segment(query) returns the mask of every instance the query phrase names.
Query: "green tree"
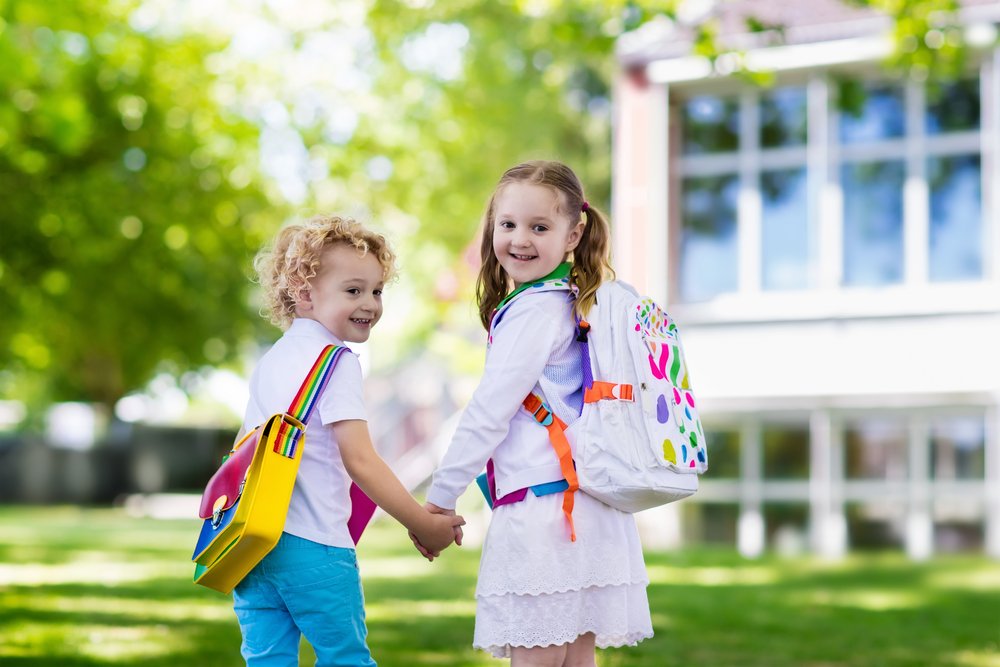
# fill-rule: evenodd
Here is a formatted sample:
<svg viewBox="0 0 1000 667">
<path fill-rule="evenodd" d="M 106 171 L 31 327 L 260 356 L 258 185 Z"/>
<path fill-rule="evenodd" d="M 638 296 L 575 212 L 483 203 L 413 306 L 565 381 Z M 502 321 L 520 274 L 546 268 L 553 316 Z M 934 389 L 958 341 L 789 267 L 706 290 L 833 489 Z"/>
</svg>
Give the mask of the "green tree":
<svg viewBox="0 0 1000 667">
<path fill-rule="evenodd" d="M 247 267 L 264 229 L 269 231 L 280 212 L 262 191 L 256 172 L 258 127 L 217 101 L 216 82 L 205 63 L 224 45 L 204 38 L 130 26 L 139 3 L 94 0 L 6 1 L 0 4 L 0 188 L 4 199 L 0 237 L 0 395 L 14 396 L 34 405 L 51 400 L 90 400 L 110 406 L 125 392 L 142 386 L 160 365 L 180 370 L 232 358 L 257 321 L 248 305 Z"/>
<path fill-rule="evenodd" d="M 397 0 L 377 0 L 368 12 L 366 24 L 372 35 L 372 97 L 378 101 L 378 112 L 363 116 L 349 144 L 331 154 L 334 174 L 377 160 L 388 168 L 373 176 L 362 169 L 357 175 L 365 184 L 358 189 L 373 217 L 397 222 L 391 230 L 403 257 L 403 280 L 391 289 L 407 294 L 394 302 L 403 309 L 397 341 L 385 351 L 400 356 L 428 344 L 450 357 L 473 348 L 479 354 L 479 339 L 463 345 L 465 326 L 474 321 L 470 305 L 479 226 L 484 204 L 503 171 L 521 160 L 543 158 L 559 159 L 573 166 L 584 183 L 589 200 L 607 210 L 610 198 L 610 82 L 616 65 L 612 54 L 615 38 L 620 32 L 624 2 L 543 3 L 489 2 L 414 3 Z"/>
<path fill-rule="evenodd" d="M 611 98 L 615 39 L 657 17 L 678 18 L 679 0 L 453 0 L 342 0 L 279 11 L 268 2 L 251 9 L 233 0 L 209 4 L 224 18 L 211 28 L 168 19 L 191 6 L 128 0 L 0 1 L 0 188 L 6 204 L 0 219 L 0 394 L 29 400 L 84 399 L 111 404 L 125 392 L 141 387 L 159 366 L 179 371 L 229 359 L 262 322 L 248 307 L 248 261 L 259 244 L 289 213 L 343 212 L 385 228 L 401 253 L 403 276 L 377 339 L 379 363 L 389 364 L 424 345 L 467 360 L 480 353 L 478 339 L 464 338 L 475 326 L 471 298 L 479 220 L 485 200 L 505 167 L 529 158 L 559 158 L 578 170 L 592 202 L 607 210 L 610 198 Z M 964 51 L 956 20 L 957 0 L 842 0 L 848 4 L 874 8 L 894 18 L 895 53 L 886 66 L 932 80 L 960 72 Z M 702 21 L 682 31 L 693 52 L 715 60 L 729 49 L 717 26 L 721 2 Z M 784 28 L 748 15 L 745 28 L 780 44 Z M 294 157 L 291 170 L 267 152 L 275 145 Z M 230 43 L 256 39 L 267 30 L 256 49 L 233 50 Z"/>
</svg>

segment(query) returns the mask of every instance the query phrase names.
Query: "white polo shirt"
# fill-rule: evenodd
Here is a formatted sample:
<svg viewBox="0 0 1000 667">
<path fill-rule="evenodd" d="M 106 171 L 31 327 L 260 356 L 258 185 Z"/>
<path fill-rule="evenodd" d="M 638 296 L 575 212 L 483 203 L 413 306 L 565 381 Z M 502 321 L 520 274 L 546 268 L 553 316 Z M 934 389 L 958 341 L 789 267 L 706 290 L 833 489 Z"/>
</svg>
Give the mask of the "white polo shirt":
<svg viewBox="0 0 1000 667">
<path fill-rule="evenodd" d="M 356 354 L 342 354 L 326 388 L 308 421 L 302 458 L 284 529 L 287 533 L 330 546 L 355 548 L 346 525 L 351 509 L 349 493 L 351 481 L 344 466 L 332 427 L 335 422 L 354 419 L 367 420 L 363 400 L 361 367 Z M 297 318 L 283 335 L 259 361 L 250 379 L 250 396 L 244 421 L 244 429 L 249 430 L 264 422 L 270 415 L 286 411 L 322 349 L 329 344 L 344 345 L 328 330 L 316 320 Z"/>
</svg>

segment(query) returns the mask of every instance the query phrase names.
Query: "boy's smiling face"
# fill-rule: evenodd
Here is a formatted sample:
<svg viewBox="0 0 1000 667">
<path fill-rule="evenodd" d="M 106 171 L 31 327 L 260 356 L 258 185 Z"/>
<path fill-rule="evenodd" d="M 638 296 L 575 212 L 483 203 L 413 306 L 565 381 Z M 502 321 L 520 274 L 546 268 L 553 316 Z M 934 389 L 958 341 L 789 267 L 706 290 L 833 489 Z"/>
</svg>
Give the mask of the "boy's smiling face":
<svg viewBox="0 0 1000 667">
<path fill-rule="evenodd" d="M 320 268 L 299 301 L 296 311 L 298 316 L 316 320 L 343 342 L 364 342 L 369 338 L 371 330 L 381 317 L 383 310 L 382 300 L 384 269 L 371 251 L 363 255 L 353 247 L 339 242 L 327 249 L 322 256 Z"/>
</svg>

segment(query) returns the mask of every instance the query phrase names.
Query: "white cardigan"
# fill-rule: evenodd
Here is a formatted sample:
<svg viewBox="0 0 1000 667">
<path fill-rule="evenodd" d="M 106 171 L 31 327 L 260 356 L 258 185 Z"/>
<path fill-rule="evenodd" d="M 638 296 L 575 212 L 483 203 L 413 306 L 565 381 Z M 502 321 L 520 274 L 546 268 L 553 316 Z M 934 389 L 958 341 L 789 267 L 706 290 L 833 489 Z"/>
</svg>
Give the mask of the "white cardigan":
<svg viewBox="0 0 1000 667">
<path fill-rule="evenodd" d="M 549 291 L 525 294 L 514 299 L 495 328 L 482 379 L 464 412 L 452 441 L 434 478 L 426 500 L 442 508 L 453 509 L 457 499 L 492 456 L 498 497 L 524 487 L 564 479 L 547 432 L 520 404 L 531 391 L 543 396 L 557 416 L 568 424 L 577 419 L 582 401 L 581 345 L 575 341 L 576 329 L 569 291 Z"/>
</svg>

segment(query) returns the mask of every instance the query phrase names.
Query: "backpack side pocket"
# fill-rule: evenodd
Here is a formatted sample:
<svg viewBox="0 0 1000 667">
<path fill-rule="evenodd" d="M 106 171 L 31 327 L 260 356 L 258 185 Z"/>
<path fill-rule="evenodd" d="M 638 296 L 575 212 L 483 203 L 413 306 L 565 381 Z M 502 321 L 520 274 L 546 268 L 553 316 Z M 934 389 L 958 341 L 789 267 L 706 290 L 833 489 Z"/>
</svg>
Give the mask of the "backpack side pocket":
<svg viewBox="0 0 1000 667">
<path fill-rule="evenodd" d="M 676 327 L 667 314 L 646 297 L 638 302 L 635 312 L 635 324 L 630 341 L 639 381 L 639 394 L 649 438 L 649 444 L 657 458 L 658 464 L 682 473 L 703 473 L 707 468 L 707 455 L 704 432 L 690 385 L 687 367 Z"/>
</svg>

